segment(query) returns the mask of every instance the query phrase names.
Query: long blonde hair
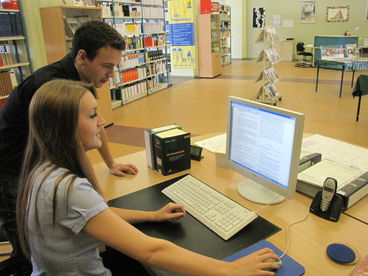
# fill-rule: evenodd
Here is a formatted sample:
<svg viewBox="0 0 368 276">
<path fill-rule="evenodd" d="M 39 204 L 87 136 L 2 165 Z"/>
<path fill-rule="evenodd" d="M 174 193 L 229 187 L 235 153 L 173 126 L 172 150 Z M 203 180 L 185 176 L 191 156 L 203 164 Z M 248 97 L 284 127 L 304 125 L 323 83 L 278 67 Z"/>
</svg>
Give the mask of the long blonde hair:
<svg viewBox="0 0 368 276">
<path fill-rule="evenodd" d="M 93 85 L 82 82 L 71 81 L 67 80 L 53 80 L 46 83 L 40 87 L 32 98 L 29 109 L 29 132 L 25 156 L 20 177 L 18 198 L 17 201 L 17 218 L 19 237 L 20 242 L 25 255 L 29 258 L 30 252 L 28 238 L 28 221 L 29 207 L 36 178 L 43 172 L 44 176 L 35 195 L 36 201 L 39 189 L 44 181 L 50 173 L 59 167 L 67 169 L 66 173 L 60 176 L 55 185 L 53 204 L 53 218 L 55 224 L 56 196 L 58 185 L 64 178 L 68 177 L 68 192 L 76 177 L 88 177 L 89 173 L 85 171 L 83 163 L 87 158 L 84 150 L 78 135 L 77 129 L 79 117 L 79 108 L 81 97 L 90 90 L 96 98 L 96 91 Z M 39 231 L 39 223 L 37 209 L 36 207 L 35 214 L 35 221 Z M 89 179 L 91 183 L 95 186 L 93 179 Z"/>
</svg>

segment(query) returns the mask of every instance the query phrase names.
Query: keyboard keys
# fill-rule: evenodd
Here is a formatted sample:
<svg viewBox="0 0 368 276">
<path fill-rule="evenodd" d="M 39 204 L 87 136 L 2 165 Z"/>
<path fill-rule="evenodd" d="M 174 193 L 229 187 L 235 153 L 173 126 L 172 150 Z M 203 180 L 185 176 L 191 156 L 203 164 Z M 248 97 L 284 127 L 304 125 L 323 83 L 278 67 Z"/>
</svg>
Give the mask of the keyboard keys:
<svg viewBox="0 0 368 276">
<path fill-rule="evenodd" d="M 183 178 L 167 187 L 162 192 L 175 202 L 183 204 L 188 212 L 202 223 L 221 237 L 226 240 L 238 232 L 257 217 L 255 213 L 247 209 L 243 206 L 235 202 L 189 174 Z"/>
</svg>

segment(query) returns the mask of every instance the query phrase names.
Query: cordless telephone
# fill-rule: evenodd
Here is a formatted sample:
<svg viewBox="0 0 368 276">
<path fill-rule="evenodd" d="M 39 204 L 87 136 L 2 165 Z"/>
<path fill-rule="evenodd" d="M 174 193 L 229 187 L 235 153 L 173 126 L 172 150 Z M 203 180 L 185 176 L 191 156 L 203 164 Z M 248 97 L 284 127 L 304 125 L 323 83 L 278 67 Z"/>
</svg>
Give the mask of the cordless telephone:
<svg viewBox="0 0 368 276">
<path fill-rule="evenodd" d="M 331 177 L 327 177 L 324 182 L 321 190 L 317 192 L 317 193 L 313 199 L 312 203 L 310 207 L 310 212 L 311 212 L 320 217 L 332 221 L 338 221 L 340 215 L 342 211 L 343 205 L 343 199 L 340 195 L 336 193 L 338 184 L 336 179 Z"/>
<path fill-rule="evenodd" d="M 337 187 L 337 180 L 333 178 L 329 177 L 328 176 L 324 182 L 322 189 L 322 198 L 320 206 L 321 211 L 326 212 L 328 209 L 330 205 L 331 201 L 336 193 Z"/>
</svg>

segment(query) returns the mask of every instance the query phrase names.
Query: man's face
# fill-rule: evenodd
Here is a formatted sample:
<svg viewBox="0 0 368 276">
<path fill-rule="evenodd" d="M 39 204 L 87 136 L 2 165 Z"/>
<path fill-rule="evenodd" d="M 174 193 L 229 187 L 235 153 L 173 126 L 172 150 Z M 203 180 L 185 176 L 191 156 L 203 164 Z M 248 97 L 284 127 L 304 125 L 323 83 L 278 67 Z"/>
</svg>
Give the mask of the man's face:
<svg viewBox="0 0 368 276">
<path fill-rule="evenodd" d="M 87 81 L 93 83 L 97 88 L 101 87 L 104 83 L 108 82 L 110 78 L 114 76 L 114 67 L 120 63 L 122 54 L 122 51 L 108 46 L 99 49 L 95 58 L 91 60 L 87 58 L 87 56 L 84 50 L 80 50 L 77 55 L 76 60 L 76 67 L 78 72 L 80 76 L 83 81 Z"/>
</svg>

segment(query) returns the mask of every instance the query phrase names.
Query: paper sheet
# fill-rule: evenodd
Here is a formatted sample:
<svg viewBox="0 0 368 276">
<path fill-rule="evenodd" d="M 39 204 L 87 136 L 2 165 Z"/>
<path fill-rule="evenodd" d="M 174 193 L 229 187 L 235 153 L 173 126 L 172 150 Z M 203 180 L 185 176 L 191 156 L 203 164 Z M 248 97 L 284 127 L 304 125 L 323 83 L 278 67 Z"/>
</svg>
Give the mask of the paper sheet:
<svg viewBox="0 0 368 276">
<path fill-rule="evenodd" d="M 226 133 L 212 137 L 211 138 L 196 142 L 195 144 L 209 151 L 213 152 L 217 152 L 217 150 L 221 147 L 226 145 Z"/>
</svg>

